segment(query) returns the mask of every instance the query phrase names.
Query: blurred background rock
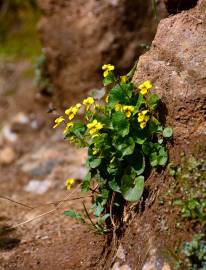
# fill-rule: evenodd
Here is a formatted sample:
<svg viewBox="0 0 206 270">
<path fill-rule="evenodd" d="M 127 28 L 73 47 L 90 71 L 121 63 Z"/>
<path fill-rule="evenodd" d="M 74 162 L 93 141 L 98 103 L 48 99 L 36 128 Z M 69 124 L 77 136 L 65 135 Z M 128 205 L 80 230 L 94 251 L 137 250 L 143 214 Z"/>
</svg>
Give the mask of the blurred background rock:
<svg viewBox="0 0 206 270">
<path fill-rule="evenodd" d="M 151 0 L 142 1 L 142 0 L 131 1 L 121 0 L 104 0 L 100 1 L 92 0 L 87 1 L 81 0 L 74 0 L 70 1 L 66 0 L 53 1 L 49 0 L 40 1 L 32 0 L 0 0 L 0 62 L 4 70 L 10 69 L 6 72 L 10 74 L 12 67 L 11 63 L 16 63 L 20 61 L 26 61 L 36 65 L 34 70 L 32 65 L 26 67 L 24 71 L 24 75 L 34 75 L 35 69 L 35 79 L 41 93 L 50 96 L 54 94 L 59 105 L 67 105 L 87 94 L 90 90 L 101 86 L 101 66 L 105 63 L 114 63 L 122 74 L 128 71 L 137 59 L 139 55 L 148 49 L 154 37 L 159 19 L 167 15 L 166 7 L 163 0 L 156 1 L 156 12 Z M 37 21 L 38 23 L 38 35 L 37 32 Z M 5 63 L 10 63 L 9 67 Z"/>
</svg>

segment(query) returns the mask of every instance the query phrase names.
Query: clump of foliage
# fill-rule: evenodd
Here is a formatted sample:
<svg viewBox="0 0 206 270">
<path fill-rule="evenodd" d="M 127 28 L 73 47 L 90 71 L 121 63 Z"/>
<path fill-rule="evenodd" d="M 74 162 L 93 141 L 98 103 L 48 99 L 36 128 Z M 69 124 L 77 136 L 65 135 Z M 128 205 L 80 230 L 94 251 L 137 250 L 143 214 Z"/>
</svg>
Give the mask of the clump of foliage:
<svg viewBox="0 0 206 270">
<path fill-rule="evenodd" d="M 108 218 L 112 219 L 112 211 L 113 207 L 119 207 L 124 200 L 129 201 L 136 201 L 140 199 L 143 193 L 145 180 L 152 168 L 165 166 L 168 160 L 168 152 L 165 145 L 165 141 L 172 137 L 172 129 L 168 127 L 164 128 L 159 120 L 157 109 L 160 102 L 159 96 L 151 91 L 153 87 L 150 81 L 146 81 L 138 85 L 134 84 L 131 80 L 133 75 L 134 69 L 125 76 L 117 76 L 114 72 L 115 67 L 109 64 L 103 66 L 104 73 L 103 74 L 104 78 L 103 82 L 106 93 L 100 100 L 93 97 L 86 98 L 81 104 L 79 103 L 69 108 L 65 112 L 66 116 L 61 116 L 56 119 L 54 128 L 61 124 L 65 124 L 64 134 L 66 139 L 80 147 L 88 147 L 88 156 L 86 164 L 88 169 L 88 173 L 82 183 L 82 191 L 87 192 L 91 191 L 93 196 L 93 204 L 91 209 L 97 219 L 102 221 Z M 73 212 L 67 210 L 66 214 L 83 221 L 82 217 Z M 73 121 L 78 112 L 83 112 L 84 116 L 82 120 L 77 120 Z"/>
<path fill-rule="evenodd" d="M 196 236 L 195 234 L 191 242 L 185 242 L 182 250 L 185 258 L 184 265 L 186 268 L 184 269 L 193 270 L 205 270 L 206 268 L 206 242 L 204 239 L 204 234 L 197 234 Z"/>
<path fill-rule="evenodd" d="M 191 242 L 187 241 L 179 249 L 181 259 L 179 263 L 178 269 L 182 269 L 182 268 L 190 270 L 206 270 L 206 245 L 204 229 L 206 220 L 206 191 L 205 187 L 206 169 L 206 163 L 205 159 L 197 159 L 193 156 L 185 156 L 183 153 L 181 161 L 181 165 L 175 166 L 172 164 L 169 165 L 169 173 L 173 176 L 175 180 L 173 184 L 171 195 L 172 195 L 172 202 L 176 207 L 181 216 L 180 222 L 178 223 L 182 229 L 182 222 L 189 221 L 193 224 L 193 228 L 196 231 L 201 231 L 204 233 L 198 234 L 194 234 Z"/>
<path fill-rule="evenodd" d="M 38 87 L 42 94 L 44 94 L 50 96 L 52 95 L 54 91 L 54 87 L 51 80 L 51 77 L 48 71 L 45 55 L 43 54 L 41 54 L 38 58 L 35 65 L 35 81 Z"/>
<path fill-rule="evenodd" d="M 39 41 L 37 37 L 36 28 L 36 24 L 39 18 L 40 13 L 37 7 L 36 0 L 2 0 L 0 3 L 0 43 L 1 41 L 0 53 L 2 56 L 27 57 L 33 58 L 40 54 L 41 46 Z"/>
<path fill-rule="evenodd" d="M 182 218 L 190 219 L 196 222 L 204 223 L 205 225 L 206 219 L 206 191 L 205 187 L 206 167 L 206 161 L 202 159 L 197 161 L 194 157 L 186 158 L 185 157 L 182 159 L 182 163 L 181 167 L 170 169 L 171 173 L 175 175 L 174 176 L 176 180 L 175 185 L 176 197 L 172 202 L 179 207 L 181 214 Z"/>
</svg>

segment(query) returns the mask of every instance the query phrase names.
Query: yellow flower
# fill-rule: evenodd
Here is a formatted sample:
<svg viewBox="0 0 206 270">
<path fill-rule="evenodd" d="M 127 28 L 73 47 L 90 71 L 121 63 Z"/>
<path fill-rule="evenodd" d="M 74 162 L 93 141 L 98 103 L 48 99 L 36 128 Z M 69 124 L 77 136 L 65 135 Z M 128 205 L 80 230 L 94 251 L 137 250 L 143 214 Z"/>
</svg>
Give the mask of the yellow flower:
<svg viewBox="0 0 206 270">
<path fill-rule="evenodd" d="M 79 103 L 78 103 L 73 107 L 75 107 L 79 109 L 82 105 Z"/>
<path fill-rule="evenodd" d="M 82 105 L 80 104 L 78 104 L 74 106 L 69 108 L 70 109 L 65 110 L 65 114 L 68 115 L 69 120 L 72 120 L 78 112 L 79 109 L 81 106 Z M 80 105 L 80 106 L 79 108 L 79 105 Z"/>
<path fill-rule="evenodd" d="M 99 149 L 95 147 L 93 149 L 93 155 L 96 155 L 99 151 Z"/>
<path fill-rule="evenodd" d="M 66 124 L 66 129 L 65 127 L 63 134 L 64 132 L 64 134 L 68 132 L 71 127 L 73 127 L 74 123 L 72 122 L 70 122 Z"/>
<path fill-rule="evenodd" d="M 66 181 L 65 185 L 68 191 L 69 190 L 70 190 L 72 186 L 75 181 L 73 178 L 68 178 Z"/>
<path fill-rule="evenodd" d="M 88 110 L 90 106 L 94 103 L 94 101 L 93 97 L 89 97 L 83 100 L 83 104 L 86 106 L 86 110 Z"/>
<path fill-rule="evenodd" d="M 112 65 L 110 64 L 106 64 L 102 66 L 102 70 L 104 70 L 103 76 L 106 77 L 108 76 L 110 72 L 114 70 L 116 68 Z"/>
<path fill-rule="evenodd" d="M 107 95 L 105 99 L 105 102 L 108 103 L 109 96 Z"/>
<path fill-rule="evenodd" d="M 90 135 L 94 135 L 96 133 L 101 129 L 103 128 L 103 125 L 95 119 L 96 120 L 92 120 L 94 121 L 88 124 L 87 125 L 87 126 L 89 130 Z"/>
<path fill-rule="evenodd" d="M 75 137 L 73 136 L 72 135 L 69 139 L 70 142 L 74 143 L 75 141 Z"/>
<path fill-rule="evenodd" d="M 143 110 L 142 112 L 138 113 L 138 122 L 140 123 L 140 127 L 141 129 L 145 128 L 146 125 L 150 118 L 149 115 L 146 114 L 150 111 L 148 110 Z"/>
<path fill-rule="evenodd" d="M 123 111 L 128 119 L 129 118 L 130 118 L 132 114 L 132 113 L 134 110 L 134 106 L 125 106 L 127 105 L 123 106 Z"/>
<path fill-rule="evenodd" d="M 140 128 L 143 129 L 145 128 L 147 123 L 145 122 L 141 122 L 140 124 Z"/>
<path fill-rule="evenodd" d="M 126 83 L 128 79 L 128 78 L 125 74 L 124 76 L 120 76 L 121 83 Z"/>
<path fill-rule="evenodd" d="M 140 89 L 140 93 L 143 95 L 147 94 L 148 90 L 152 88 L 153 87 L 150 81 L 148 80 L 146 81 L 142 84 L 137 87 Z"/>
<path fill-rule="evenodd" d="M 55 128 L 58 126 L 65 120 L 63 116 L 59 116 L 61 117 L 56 118 L 54 122 L 55 122 L 55 125 L 52 127 Z"/>
<path fill-rule="evenodd" d="M 115 104 L 114 108 L 116 112 L 118 111 L 122 111 L 122 105 L 118 103 L 119 104 Z"/>
<path fill-rule="evenodd" d="M 146 120 L 144 119 L 146 119 L 150 116 L 146 116 L 146 114 L 150 111 L 148 110 L 143 110 L 142 112 L 138 113 L 138 122 L 140 122 L 140 123 L 144 121 Z M 148 118 L 147 122 L 149 120 Z"/>
</svg>

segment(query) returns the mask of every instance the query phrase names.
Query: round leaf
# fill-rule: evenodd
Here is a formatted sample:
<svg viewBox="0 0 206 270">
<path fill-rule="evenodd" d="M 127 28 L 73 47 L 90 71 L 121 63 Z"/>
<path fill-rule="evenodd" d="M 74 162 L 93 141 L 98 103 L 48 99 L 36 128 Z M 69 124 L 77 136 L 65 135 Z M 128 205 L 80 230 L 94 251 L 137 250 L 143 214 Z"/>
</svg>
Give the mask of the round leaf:
<svg viewBox="0 0 206 270">
<path fill-rule="evenodd" d="M 126 137 L 124 136 L 128 135 L 129 131 L 129 124 L 128 120 L 127 120 L 122 112 L 115 112 L 112 117 L 112 124 L 114 129 L 123 137 Z"/>
<path fill-rule="evenodd" d="M 92 160 L 89 164 L 89 165 L 91 168 L 95 168 L 99 166 L 101 163 L 101 159 L 96 159 Z"/>
<path fill-rule="evenodd" d="M 125 200 L 130 201 L 136 201 L 140 199 L 143 193 L 144 187 L 144 177 L 142 176 L 138 176 L 135 180 L 134 187 L 131 187 L 127 185 L 124 185 L 122 188 L 122 194 Z"/>
<path fill-rule="evenodd" d="M 168 127 L 164 129 L 163 132 L 163 137 L 167 138 L 171 138 L 173 134 L 173 132 L 172 128 Z"/>
<path fill-rule="evenodd" d="M 132 156 L 129 160 L 128 158 L 128 160 L 133 172 L 136 174 L 134 175 L 139 175 L 143 173 L 145 169 L 145 159 L 144 154 L 140 151 L 139 151 L 133 155 Z"/>
</svg>

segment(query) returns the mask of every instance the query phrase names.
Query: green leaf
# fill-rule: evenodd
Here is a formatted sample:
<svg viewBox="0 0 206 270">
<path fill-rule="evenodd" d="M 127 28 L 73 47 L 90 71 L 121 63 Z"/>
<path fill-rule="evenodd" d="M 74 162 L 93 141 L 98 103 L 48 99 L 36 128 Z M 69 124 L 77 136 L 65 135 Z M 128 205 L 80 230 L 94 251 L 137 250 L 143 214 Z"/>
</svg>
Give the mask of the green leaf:
<svg viewBox="0 0 206 270">
<path fill-rule="evenodd" d="M 68 211 L 64 211 L 64 215 L 69 216 L 72 218 L 73 218 L 79 221 L 83 224 L 85 224 L 86 223 L 84 219 L 81 214 L 74 212 L 76 211 L 70 210 L 66 210 Z"/>
<path fill-rule="evenodd" d="M 105 79 L 104 77 L 103 84 L 105 86 L 107 86 L 115 82 L 115 79 L 114 74 L 110 73 L 109 76 L 108 75 Z"/>
<path fill-rule="evenodd" d="M 122 143 L 118 144 L 117 148 L 119 152 L 120 151 L 122 155 L 122 157 L 127 155 L 131 155 L 134 151 L 135 145 L 135 143 L 132 137 L 128 137 L 130 138 L 126 138 L 124 139 L 122 144 L 120 144 Z"/>
<path fill-rule="evenodd" d="M 139 175 L 143 173 L 145 169 L 145 159 L 144 154 L 140 151 L 139 150 L 136 154 L 131 157 L 131 161 L 130 163 L 132 171 L 133 173 L 134 171 L 135 175 Z"/>
<path fill-rule="evenodd" d="M 110 164 L 107 168 L 108 173 L 111 175 L 116 175 L 117 174 L 119 169 L 116 164 Z"/>
<path fill-rule="evenodd" d="M 149 143 L 150 149 L 150 154 L 146 154 L 149 155 L 150 163 L 152 167 L 159 166 L 165 166 L 168 160 L 168 155 L 167 151 L 164 146 L 161 145 L 157 143 Z M 148 150 L 147 148 L 146 150 Z"/>
<path fill-rule="evenodd" d="M 122 192 L 122 194 L 125 200 L 130 201 L 136 201 L 140 199 L 143 193 L 144 189 L 144 177 L 142 176 L 138 176 L 134 181 L 134 185 L 135 186 L 131 187 L 131 180 L 127 178 L 129 178 L 129 176 L 125 177 L 123 178 L 124 183 L 121 190 Z"/>
<path fill-rule="evenodd" d="M 142 143 L 142 149 L 144 154 L 146 155 L 150 155 L 152 153 L 153 149 L 153 144 L 150 142 L 146 141 L 143 145 Z"/>
<path fill-rule="evenodd" d="M 93 138 L 93 143 L 94 143 L 96 148 L 103 149 L 101 148 L 108 149 L 106 148 L 110 147 L 111 142 L 110 141 L 109 137 L 107 133 L 104 133 L 100 134 L 100 135 Z"/>
<path fill-rule="evenodd" d="M 148 102 L 149 107 L 153 110 L 155 110 L 156 109 L 158 105 L 160 100 L 158 95 L 154 93 L 151 93 L 149 97 L 147 102 Z"/>
<path fill-rule="evenodd" d="M 139 93 L 138 98 L 136 105 L 134 109 L 134 113 L 132 114 L 134 114 L 138 113 L 141 106 L 141 105 L 145 104 L 145 99 L 143 95 Z"/>
<path fill-rule="evenodd" d="M 123 88 L 124 95 L 125 95 L 130 98 L 132 97 L 133 85 L 132 83 L 122 83 L 121 86 L 122 90 Z"/>
<path fill-rule="evenodd" d="M 135 72 L 137 67 L 138 61 L 136 61 L 134 65 L 127 75 L 128 78 L 131 79 L 132 79 L 133 76 Z"/>
<path fill-rule="evenodd" d="M 120 188 L 115 179 L 115 177 L 113 180 L 109 181 L 109 186 L 113 191 L 117 192 L 121 192 Z"/>
<path fill-rule="evenodd" d="M 173 134 L 173 132 L 172 128 L 168 127 L 166 128 L 164 128 L 163 133 L 163 137 L 167 138 L 171 138 Z"/>
<path fill-rule="evenodd" d="M 90 184 L 92 177 L 91 176 L 91 172 L 88 172 L 86 176 L 84 178 L 81 185 L 81 190 L 84 192 L 88 192 L 90 188 Z"/>
<path fill-rule="evenodd" d="M 154 167 L 158 165 L 158 156 L 156 152 L 154 152 L 150 154 L 150 158 L 149 156 L 151 166 Z"/>
<path fill-rule="evenodd" d="M 126 137 L 124 136 L 128 135 L 129 131 L 129 126 L 130 126 L 128 121 L 125 117 L 124 113 L 120 112 L 115 112 L 114 114 L 113 112 L 112 119 L 112 124 L 114 129 L 123 137 Z"/>
<path fill-rule="evenodd" d="M 102 160 L 99 158 L 97 159 L 95 159 L 89 162 L 89 166 L 92 168 L 96 168 L 100 165 Z"/>
<path fill-rule="evenodd" d="M 71 129 L 71 132 L 75 134 L 77 136 L 81 136 L 85 133 L 86 129 L 86 127 L 82 121 L 76 121 Z"/>
<path fill-rule="evenodd" d="M 148 129 L 146 128 L 143 129 L 143 130 L 139 128 L 138 127 L 137 133 L 135 135 L 135 142 L 141 145 L 145 142 L 150 135 L 150 133 Z"/>
<path fill-rule="evenodd" d="M 126 100 L 126 95 L 124 91 L 121 87 L 122 86 L 117 85 L 116 86 L 112 88 L 110 92 L 108 101 L 109 105 L 113 106 L 113 105 L 118 103 L 123 104 L 127 99 Z"/>
<path fill-rule="evenodd" d="M 99 202 L 95 208 L 95 212 L 94 213 L 96 217 L 100 217 L 101 213 L 103 212 L 104 208 Z"/>
<path fill-rule="evenodd" d="M 110 117 L 109 119 L 108 115 L 102 112 L 97 113 L 95 115 L 95 119 L 99 122 L 101 122 L 104 126 L 104 128 L 111 128 Z"/>
<path fill-rule="evenodd" d="M 168 154 L 167 150 L 163 147 L 161 147 L 159 151 L 158 165 L 163 166 L 165 166 L 168 160 Z"/>
</svg>

